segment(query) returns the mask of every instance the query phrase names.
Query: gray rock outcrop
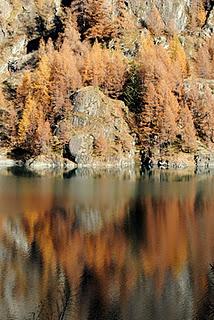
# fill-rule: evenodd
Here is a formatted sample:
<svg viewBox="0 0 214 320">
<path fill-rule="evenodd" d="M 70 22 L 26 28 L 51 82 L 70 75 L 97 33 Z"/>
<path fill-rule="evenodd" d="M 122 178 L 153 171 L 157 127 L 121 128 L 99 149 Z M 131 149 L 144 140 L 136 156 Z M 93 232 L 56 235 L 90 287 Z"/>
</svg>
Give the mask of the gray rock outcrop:
<svg viewBox="0 0 214 320">
<path fill-rule="evenodd" d="M 165 25 L 169 25 L 172 21 L 174 23 L 174 27 L 180 32 L 184 30 L 187 25 L 188 21 L 189 12 L 191 4 L 191 0 L 175 0 L 177 1 L 165 0 L 144 1 L 138 0 L 129 0 L 129 5 L 132 10 L 138 17 L 138 19 L 147 23 L 149 18 L 150 12 L 155 8 L 157 9 Z"/>
<path fill-rule="evenodd" d="M 71 155 L 75 162 L 80 165 L 116 166 L 120 166 L 130 165 L 134 163 L 135 146 L 133 137 L 131 136 L 129 127 L 125 120 L 125 116 L 127 110 L 123 102 L 117 100 L 113 100 L 105 96 L 99 89 L 92 87 L 87 87 L 78 91 L 74 99 L 74 105 L 72 121 L 73 132 L 69 145 Z"/>
<path fill-rule="evenodd" d="M 60 7 L 61 1 L 59 0 L 44 1 L 30 0 L 29 1 L 23 0 L 16 1 L 2 0 L 0 2 L 0 80 L 3 81 L 9 77 L 9 66 L 12 65 L 21 66 L 26 63 L 26 60 L 31 59 L 31 54 L 27 55 L 29 42 L 35 39 L 38 39 L 38 44 L 44 29 L 48 31 L 54 28 L 54 20 L 56 16 L 60 14 Z"/>
</svg>

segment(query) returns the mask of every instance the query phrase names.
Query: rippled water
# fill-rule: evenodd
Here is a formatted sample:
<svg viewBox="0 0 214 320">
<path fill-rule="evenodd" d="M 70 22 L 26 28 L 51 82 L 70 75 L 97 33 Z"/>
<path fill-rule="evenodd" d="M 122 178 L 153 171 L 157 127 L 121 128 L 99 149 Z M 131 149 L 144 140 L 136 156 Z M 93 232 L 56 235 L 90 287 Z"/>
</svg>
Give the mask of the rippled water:
<svg viewBox="0 0 214 320">
<path fill-rule="evenodd" d="M 214 262 L 214 178 L 212 174 L 185 172 L 156 171 L 139 176 L 136 172 L 105 174 L 92 174 L 82 171 L 63 177 L 36 177 L 12 170 L 0 171 L 0 320 L 22 320 L 29 319 L 52 320 L 59 319 L 92 320 L 96 319 L 107 320 L 169 320 L 214 319 L 214 274 L 209 266 Z"/>
</svg>

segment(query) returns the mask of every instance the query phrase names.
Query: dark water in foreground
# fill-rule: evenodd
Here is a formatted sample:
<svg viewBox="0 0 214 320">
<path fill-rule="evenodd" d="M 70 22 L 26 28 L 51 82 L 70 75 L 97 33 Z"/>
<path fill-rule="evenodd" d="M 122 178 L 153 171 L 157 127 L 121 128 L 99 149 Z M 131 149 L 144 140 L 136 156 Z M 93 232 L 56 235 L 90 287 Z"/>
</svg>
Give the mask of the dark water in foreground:
<svg viewBox="0 0 214 320">
<path fill-rule="evenodd" d="M 107 175 L 79 175 L 64 179 L 53 177 L 21 177 L 5 171 L 0 173 L 0 320 L 58 319 L 93 320 L 97 319 L 106 320 L 173 320 L 214 319 L 214 277 L 209 264 L 214 263 L 214 176 L 210 174 L 195 175 L 187 172 L 157 172 L 137 178 L 134 174 Z"/>
</svg>

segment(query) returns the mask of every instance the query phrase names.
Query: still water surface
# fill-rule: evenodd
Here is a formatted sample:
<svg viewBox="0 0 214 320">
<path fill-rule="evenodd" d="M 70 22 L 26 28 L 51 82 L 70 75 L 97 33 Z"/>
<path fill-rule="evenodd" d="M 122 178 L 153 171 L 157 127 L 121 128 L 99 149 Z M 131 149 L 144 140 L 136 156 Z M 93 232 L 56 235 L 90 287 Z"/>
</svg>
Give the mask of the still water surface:
<svg viewBox="0 0 214 320">
<path fill-rule="evenodd" d="M 214 319 L 214 278 L 210 266 L 214 261 L 214 176 L 210 174 L 200 174 L 164 171 L 156 171 L 139 177 L 133 172 L 117 174 L 86 174 L 80 171 L 69 177 L 40 177 L 20 175 L 14 170 L 0 171 L 0 320 L 58 320 L 62 319 L 89 320 L 175 320 Z"/>
</svg>

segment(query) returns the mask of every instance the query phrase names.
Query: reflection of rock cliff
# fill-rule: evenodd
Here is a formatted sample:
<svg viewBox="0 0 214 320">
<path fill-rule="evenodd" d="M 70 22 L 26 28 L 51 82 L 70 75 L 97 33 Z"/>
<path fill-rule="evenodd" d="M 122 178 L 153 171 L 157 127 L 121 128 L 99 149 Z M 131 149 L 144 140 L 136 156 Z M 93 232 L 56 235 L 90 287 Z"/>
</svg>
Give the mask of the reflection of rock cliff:
<svg viewBox="0 0 214 320">
<path fill-rule="evenodd" d="M 142 180 L 137 182 L 108 177 L 75 177 L 66 181 L 45 179 L 41 185 L 41 179 L 20 179 L 19 187 L 20 193 L 15 207 L 10 207 L 14 214 L 1 215 L 0 226 L 1 256 L 0 268 L 5 276 L 1 280 L 3 310 L 5 317 L 24 319 L 23 315 L 42 312 L 40 320 L 47 319 L 55 320 L 66 305 L 66 316 L 85 320 L 95 317 L 108 319 L 114 316 L 118 319 L 136 319 L 143 313 L 146 319 L 165 319 L 170 313 L 171 319 L 191 319 L 198 309 L 197 301 L 206 296 L 207 288 L 207 273 L 209 264 L 214 258 L 213 254 L 214 250 L 212 191 L 213 177 L 199 178 L 189 175 L 180 178 L 168 175 L 164 172 L 160 183 L 155 183 L 152 176 L 146 182 Z M 12 199 L 17 183 L 8 177 Z M 7 208 L 5 202 L 0 201 L 0 213 L 7 213 Z M 1 178 L 0 183 L 7 186 L 5 178 Z M 27 309 L 23 306 L 29 301 Z M 17 310 L 12 306 L 17 305 Z M 37 196 L 35 202 L 35 191 Z"/>
</svg>

